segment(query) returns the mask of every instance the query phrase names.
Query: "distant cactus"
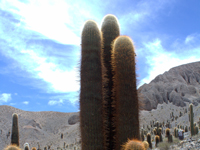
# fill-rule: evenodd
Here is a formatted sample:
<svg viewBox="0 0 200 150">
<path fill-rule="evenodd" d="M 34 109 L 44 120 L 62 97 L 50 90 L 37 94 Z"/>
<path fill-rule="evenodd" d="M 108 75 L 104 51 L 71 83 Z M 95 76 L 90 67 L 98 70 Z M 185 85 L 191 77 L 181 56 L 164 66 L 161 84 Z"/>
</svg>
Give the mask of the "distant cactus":
<svg viewBox="0 0 200 150">
<path fill-rule="evenodd" d="M 21 150 L 18 146 L 14 145 L 8 145 L 7 147 L 2 150 Z"/>
<path fill-rule="evenodd" d="M 61 133 L 61 139 L 63 139 L 63 133 Z"/>
<path fill-rule="evenodd" d="M 147 141 L 149 144 L 149 148 L 153 149 L 152 148 L 151 135 L 149 132 L 147 135 Z"/>
<path fill-rule="evenodd" d="M 38 149 L 36 150 L 41 150 L 39 142 L 37 142 L 38 146 Z"/>
<path fill-rule="evenodd" d="M 169 137 L 170 133 L 170 129 L 168 127 L 165 132 L 166 133 L 166 137 Z"/>
<path fill-rule="evenodd" d="M 155 138 L 155 146 L 156 148 L 158 144 L 160 140 L 160 139 L 158 135 L 156 135 Z"/>
<path fill-rule="evenodd" d="M 27 143 L 25 143 L 24 146 L 24 150 L 30 150 L 29 144 Z"/>
<path fill-rule="evenodd" d="M 156 126 L 153 130 L 154 135 L 158 135 L 157 134 Z"/>
<path fill-rule="evenodd" d="M 195 133 L 194 132 L 194 118 L 193 120 L 194 116 L 193 109 L 193 104 L 190 104 L 189 109 L 190 107 L 190 127 L 191 135 L 192 137 Z"/>
<path fill-rule="evenodd" d="M 142 128 L 141 133 L 141 140 L 144 141 L 144 130 Z"/>
<path fill-rule="evenodd" d="M 188 132 L 188 128 L 189 127 L 185 126 L 185 132 Z"/>
<path fill-rule="evenodd" d="M 139 103 L 138 99 L 136 82 L 135 61 L 135 52 L 132 40 L 129 37 L 125 36 L 120 36 L 114 41 L 113 45 L 112 56 L 112 64 L 114 75 L 113 80 L 114 78 L 114 84 L 113 89 L 116 101 L 114 105 L 116 109 L 116 112 L 114 118 L 115 118 L 115 122 L 117 126 L 116 131 L 116 146 L 115 150 L 120 149 L 120 145 L 124 144 L 127 140 L 127 138 L 132 139 L 132 138 L 136 139 L 140 139 L 139 120 Z"/>
<path fill-rule="evenodd" d="M 81 51 L 81 63 L 80 76 L 81 80 L 80 85 L 80 128 L 81 128 L 82 150 L 88 150 L 92 149 L 99 150 L 104 150 L 103 127 L 103 114 L 102 112 L 103 108 L 102 99 L 103 95 L 102 88 L 102 68 L 101 51 L 102 49 L 101 34 L 96 22 L 90 20 L 85 23 L 82 33 L 81 40 L 82 38 Z"/>
<path fill-rule="evenodd" d="M 12 128 L 11 139 L 11 143 L 12 145 L 16 145 L 19 146 L 19 135 L 18 120 L 18 116 L 15 112 L 12 116 Z"/>
<path fill-rule="evenodd" d="M 168 142 L 171 143 L 173 142 L 173 137 L 170 133 L 168 137 Z"/>
<path fill-rule="evenodd" d="M 198 134 L 199 130 L 199 129 L 196 125 L 195 127 L 195 134 Z"/>
<path fill-rule="evenodd" d="M 181 117 L 183 115 L 181 111 L 180 112 L 179 117 Z"/>
<path fill-rule="evenodd" d="M 160 142 L 163 142 L 162 133 L 162 128 L 159 128 L 158 133 L 159 138 Z"/>
<path fill-rule="evenodd" d="M 174 137 L 178 137 L 177 134 L 177 130 L 176 132 L 177 128 L 175 126 L 174 131 Z"/>
<path fill-rule="evenodd" d="M 122 149 L 125 150 L 145 150 L 144 143 L 138 140 L 129 140 L 125 143 L 126 144 L 122 146 Z"/>
<path fill-rule="evenodd" d="M 157 134 L 158 132 L 159 126 L 159 122 L 157 120 L 156 124 L 157 130 Z"/>
</svg>

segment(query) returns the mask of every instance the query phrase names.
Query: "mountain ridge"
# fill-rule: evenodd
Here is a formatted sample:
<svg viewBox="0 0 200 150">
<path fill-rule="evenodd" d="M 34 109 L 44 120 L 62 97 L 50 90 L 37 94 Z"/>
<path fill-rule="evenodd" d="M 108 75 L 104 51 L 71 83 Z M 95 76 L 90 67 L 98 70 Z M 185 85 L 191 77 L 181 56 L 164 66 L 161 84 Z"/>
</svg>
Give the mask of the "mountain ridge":
<svg viewBox="0 0 200 150">
<path fill-rule="evenodd" d="M 158 104 L 162 104 L 163 102 L 167 103 L 171 101 L 174 105 L 183 107 L 186 106 L 186 102 L 193 103 L 196 107 L 200 101 L 200 92 L 199 94 L 200 88 L 200 61 L 196 62 L 195 62 L 182 65 L 174 67 L 160 75 L 156 76 L 149 84 L 143 84 L 138 90 L 139 94 L 143 97 L 139 99 L 140 101 L 143 105 L 142 110 L 147 110 L 149 111 L 153 109 L 156 109 Z"/>
</svg>

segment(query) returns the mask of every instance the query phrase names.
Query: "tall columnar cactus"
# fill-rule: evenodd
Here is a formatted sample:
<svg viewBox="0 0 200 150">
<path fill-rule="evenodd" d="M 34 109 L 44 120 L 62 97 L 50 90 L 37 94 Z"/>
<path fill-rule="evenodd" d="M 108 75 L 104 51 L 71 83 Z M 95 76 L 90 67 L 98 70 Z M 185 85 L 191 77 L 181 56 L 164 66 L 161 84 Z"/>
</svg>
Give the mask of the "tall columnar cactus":
<svg viewBox="0 0 200 150">
<path fill-rule="evenodd" d="M 18 116 L 15 112 L 12 116 L 12 127 L 11 140 L 11 144 L 14 145 L 19 146 L 19 135 L 18 120 Z"/>
<path fill-rule="evenodd" d="M 129 37 L 125 36 L 120 36 L 114 41 L 113 45 L 112 54 L 112 64 L 114 75 L 113 79 L 114 83 L 113 90 L 115 97 L 115 101 L 114 105 L 116 110 L 115 117 L 114 115 L 115 121 L 113 122 L 117 125 L 116 132 L 116 145 L 115 150 L 119 150 L 121 146 L 122 145 L 126 142 L 128 138 L 131 139 L 140 139 L 139 122 L 139 106 L 136 85 L 135 61 L 135 55 L 133 43 L 131 39 Z"/>
<path fill-rule="evenodd" d="M 81 62 L 80 76 L 81 80 L 80 85 L 80 122 L 81 134 L 82 146 L 82 150 L 104 150 L 103 139 L 103 119 L 102 106 L 103 108 L 102 99 L 102 67 L 101 52 L 102 48 L 101 44 L 101 34 L 98 28 L 96 23 L 90 20 L 85 23 L 82 33 L 82 45 L 81 43 L 82 48 L 81 53 L 82 53 Z"/>
<path fill-rule="evenodd" d="M 193 108 L 193 104 L 191 104 L 189 105 L 190 111 L 190 126 L 191 136 L 195 135 L 194 130 L 194 121 L 193 117 L 194 119 Z"/>
<path fill-rule="evenodd" d="M 114 98 L 112 93 L 113 81 L 113 74 L 111 66 L 111 52 L 112 48 L 111 47 L 113 42 L 115 38 L 119 36 L 120 32 L 119 29 L 119 25 L 117 19 L 114 15 L 109 14 L 104 17 L 101 29 L 102 35 L 102 44 L 103 48 L 102 51 L 102 55 L 103 63 L 105 67 L 104 78 L 103 77 L 104 86 L 103 90 L 104 90 L 103 102 L 104 102 L 104 123 L 105 130 L 104 128 L 105 134 L 105 141 L 107 149 L 114 149 L 114 147 L 115 127 L 113 123 L 113 115 L 115 112 L 115 107 L 112 106 L 112 105 Z"/>
</svg>

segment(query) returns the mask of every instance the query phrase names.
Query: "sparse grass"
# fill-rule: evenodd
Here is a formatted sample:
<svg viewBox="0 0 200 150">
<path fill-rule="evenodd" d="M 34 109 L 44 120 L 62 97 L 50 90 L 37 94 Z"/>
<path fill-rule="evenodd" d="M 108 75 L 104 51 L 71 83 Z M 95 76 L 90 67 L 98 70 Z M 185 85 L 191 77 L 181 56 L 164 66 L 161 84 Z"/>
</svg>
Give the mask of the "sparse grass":
<svg viewBox="0 0 200 150">
<path fill-rule="evenodd" d="M 163 140 L 164 141 L 159 143 L 157 148 L 161 150 L 169 150 L 171 145 L 178 144 L 180 140 L 177 138 L 176 139 L 173 135 L 173 142 L 172 143 L 168 143 L 168 138 L 164 138 Z"/>
</svg>

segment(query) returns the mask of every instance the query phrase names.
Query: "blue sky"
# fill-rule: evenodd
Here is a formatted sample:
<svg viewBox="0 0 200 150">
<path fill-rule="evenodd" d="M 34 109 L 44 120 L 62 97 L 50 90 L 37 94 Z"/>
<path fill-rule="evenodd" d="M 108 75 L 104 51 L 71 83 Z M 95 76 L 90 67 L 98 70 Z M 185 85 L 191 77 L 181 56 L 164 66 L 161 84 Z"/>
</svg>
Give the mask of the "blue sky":
<svg viewBox="0 0 200 150">
<path fill-rule="evenodd" d="M 120 35 L 125 35 L 130 36 L 134 43 L 136 50 L 137 58 L 137 62 L 138 87 L 145 83 L 148 83 L 158 75 L 163 73 L 173 67 L 184 64 L 200 60 L 200 0 L 143 0 L 86 0 L 82 1 L 70 0 L 0 0 L 0 101 L 0 105 L 9 105 L 27 111 L 46 111 L 75 112 L 79 111 L 79 103 L 80 75 L 79 70 L 81 46 L 81 34 L 84 23 L 90 19 L 96 21 L 100 28 L 103 17 L 108 14 L 113 14 L 118 18 L 120 29 Z"/>
</svg>

